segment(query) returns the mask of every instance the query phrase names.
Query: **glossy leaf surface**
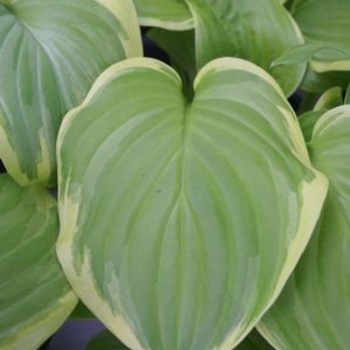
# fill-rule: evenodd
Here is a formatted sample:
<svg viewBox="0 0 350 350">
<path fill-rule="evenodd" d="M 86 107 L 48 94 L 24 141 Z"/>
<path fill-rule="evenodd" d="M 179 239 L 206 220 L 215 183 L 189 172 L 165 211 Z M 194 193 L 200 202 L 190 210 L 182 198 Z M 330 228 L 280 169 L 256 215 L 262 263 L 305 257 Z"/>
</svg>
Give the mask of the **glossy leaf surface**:
<svg viewBox="0 0 350 350">
<path fill-rule="evenodd" d="M 55 245 L 59 227 L 56 202 L 43 188 L 21 188 L 6 174 L 0 174 L 0 181 L 0 321 L 0 349 L 5 350 L 11 350 L 15 349 L 28 350 L 36 349 L 59 328 L 73 309 L 77 301 L 77 297 L 68 283 L 61 269 L 56 256 Z"/>
<path fill-rule="evenodd" d="M 136 17 L 131 1 L 115 2 L 104 0 L 97 1 L 89 0 L 20 0 L 0 2 L 0 65 L 5 68 L 0 71 L 0 156 L 10 174 L 21 184 L 40 183 L 54 185 L 56 180 L 55 142 L 62 116 L 70 109 L 82 101 L 96 77 L 108 66 L 126 57 L 141 54 L 141 46 Z"/>
<path fill-rule="evenodd" d="M 295 265 L 308 240 L 319 214 L 327 187 L 327 180 L 310 166 L 306 148 L 296 117 L 278 85 L 266 72 L 249 62 L 231 58 L 214 60 L 201 70 L 195 80 L 193 101 L 184 100 L 179 76 L 169 67 L 160 62 L 148 59 L 132 59 L 112 66 L 97 80 L 84 103 L 65 116 L 58 140 L 61 230 L 58 245 L 59 258 L 70 281 L 83 301 L 122 342 L 132 349 L 197 350 L 230 350 L 246 335 L 277 296 Z"/>
<path fill-rule="evenodd" d="M 259 328 L 267 339 L 280 349 L 307 350 L 319 349 L 346 350 L 350 343 L 349 327 L 350 307 L 350 226 L 349 216 L 350 196 L 350 105 L 335 108 L 324 114 L 315 125 L 312 137 L 309 143 L 311 159 L 315 167 L 328 176 L 330 182 L 329 189 L 322 214 L 311 240 L 296 269 L 279 298 L 265 316 Z"/>
<path fill-rule="evenodd" d="M 302 35 L 288 12 L 280 2 L 272 0 L 263 1 L 249 0 L 239 0 L 235 1 L 229 0 L 216 1 L 208 0 L 186 0 L 192 12 L 195 25 L 197 66 L 201 67 L 212 59 L 225 56 L 240 57 L 253 62 L 271 73 L 282 87 L 286 95 L 290 95 L 300 83 L 305 70 L 305 65 L 295 66 L 281 66 L 270 69 L 271 63 L 285 51 L 288 47 L 303 43 Z"/>
</svg>

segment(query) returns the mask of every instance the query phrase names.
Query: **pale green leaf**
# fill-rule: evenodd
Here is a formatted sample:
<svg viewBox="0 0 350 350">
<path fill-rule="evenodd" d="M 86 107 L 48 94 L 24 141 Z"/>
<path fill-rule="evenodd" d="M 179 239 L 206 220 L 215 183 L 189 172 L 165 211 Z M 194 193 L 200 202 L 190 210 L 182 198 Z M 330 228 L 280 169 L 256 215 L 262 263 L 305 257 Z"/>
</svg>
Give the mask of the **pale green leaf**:
<svg viewBox="0 0 350 350">
<path fill-rule="evenodd" d="M 44 189 L 34 187 L 24 188 L 20 187 L 6 174 L 0 174 L 0 181 L 0 321 L 0 349 L 5 350 L 32 350 L 36 349 L 61 326 L 76 304 L 77 298 L 67 281 L 61 269 L 55 253 L 55 244 L 59 227 L 56 202 Z"/>
<path fill-rule="evenodd" d="M 350 342 L 349 324 L 350 314 L 350 222 L 349 214 L 350 194 L 350 105 L 338 107 L 327 112 L 316 122 L 309 146 L 311 159 L 314 166 L 328 176 L 330 182 L 329 189 L 322 214 L 311 240 L 306 250 L 288 283 L 277 301 L 264 317 L 259 328 L 267 339 L 279 349 L 308 350 L 348 350 Z"/>
<path fill-rule="evenodd" d="M 193 28 L 193 21 L 191 13 L 184 0 L 134 0 L 140 24 L 144 26 L 157 27 L 172 30 L 187 30 Z"/>
<path fill-rule="evenodd" d="M 244 58 L 253 62 L 271 73 L 280 84 L 286 95 L 290 95 L 301 82 L 305 69 L 305 65 L 295 66 L 281 66 L 270 69 L 270 64 L 288 48 L 303 43 L 302 35 L 295 23 L 283 5 L 276 1 L 236 0 L 238 1 L 226 0 L 213 2 L 212 0 L 186 0 L 193 14 L 195 26 L 197 66 L 201 67 L 212 59 L 225 56 Z"/>
<path fill-rule="evenodd" d="M 18 0 L 0 5 L 0 64 L 3 68 L 0 73 L 0 156 L 10 174 L 22 185 L 33 183 L 55 184 L 56 176 L 55 143 L 62 116 L 70 109 L 82 101 L 96 77 L 108 66 L 128 56 L 141 55 L 141 43 L 136 16 L 131 0 L 113 3 L 107 0 L 59 0 Z"/>
<path fill-rule="evenodd" d="M 127 347 L 116 338 L 112 333 L 107 330 L 101 332 L 95 336 L 93 338 L 89 343 L 86 350 L 131 350 Z"/>
<path fill-rule="evenodd" d="M 102 74 L 92 88 L 84 103 L 66 115 L 59 134 L 58 146 L 61 230 L 57 248 L 60 260 L 69 279 L 81 299 L 122 342 L 132 349 L 163 350 L 230 350 L 243 339 L 278 295 L 305 247 L 318 217 L 327 189 L 327 179 L 312 168 L 298 122 L 280 87 L 265 71 L 250 62 L 232 58 L 221 58 L 203 67 L 195 79 L 193 101 L 188 101 L 183 97 L 180 79 L 174 70 L 162 63 L 151 59 L 130 59 L 113 66 Z"/>
</svg>

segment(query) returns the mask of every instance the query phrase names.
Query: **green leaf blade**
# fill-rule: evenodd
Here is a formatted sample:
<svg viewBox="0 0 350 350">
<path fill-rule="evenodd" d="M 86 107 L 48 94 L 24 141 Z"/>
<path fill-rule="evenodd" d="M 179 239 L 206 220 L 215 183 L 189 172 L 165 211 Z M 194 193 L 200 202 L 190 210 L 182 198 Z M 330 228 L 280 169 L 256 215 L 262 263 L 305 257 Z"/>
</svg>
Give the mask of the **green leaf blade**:
<svg viewBox="0 0 350 350">
<path fill-rule="evenodd" d="M 56 203 L 45 190 L 38 188 L 21 188 L 6 174 L 1 174 L 0 179 L 0 222 L 1 226 L 0 271 L 0 348 L 5 349 L 33 349 L 39 346 L 60 327 L 76 304 L 77 298 L 67 281 L 61 269 L 55 253 L 55 243 L 58 231 L 58 219 Z"/>
<path fill-rule="evenodd" d="M 0 155 L 9 173 L 22 185 L 37 183 L 55 185 L 56 175 L 55 143 L 62 116 L 70 109 L 82 101 L 94 80 L 105 68 L 129 55 L 138 55 L 141 51 L 140 39 L 137 34 L 128 32 L 129 27 L 123 26 L 125 18 L 137 25 L 130 2 L 125 2 L 121 5 L 108 5 L 106 1 L 62 1 L 58 3 L 51 1 L 32 0 L 30 1 L 17 1 L 7 6 L 0 5 L 0 63 L 8 68 L 2 71 L 0 77 L 0 94 L 1 98 L 0 111 Z"/>
<path fill-rule="evenodd" d="M 263 335 L 276 347 L 308 350 L 315 349 L 328 349 L 343 350 L 347 349 L 349 342 L 348 326 L 347 322 L 350 313 L 349 302 L 349 230 L 350 224 L 348 213 L 350 194 L 349 173 L 349 139 L 350 111 L 349 106 L 341 106 L 324 113 L 315 124 L 312 136 L 309 145 L 311 159 L 315 167 L 328 176 L 330 185 L 323 211 L 311 240 L 305 252 L 280 297 L 263 318 L 259 328 Z"/>
<path fill-rule="evenodd" d="M 305 65 L 278 67 L 270 68 L 271 63 L 289 47 L 303 43 L 302 35 L 294 21 L 282 4 L 277 1 L 269 1 L 259 2 L 252 0 L 246 1 L 222 1 L 214 4 L 210 1 L 186 0 L 193 15 L 195 25 L 197 66 L 199 68 L 213 59 L 221 57 L 239 57 L 255 63 L 272 74 L 282 87 L 286 95 L 290 95 L 301 82 L 305 69 Z"/>
<path fill-rule="evenodd" d="M 187 30 L 193 28 L 193 19 L 191 13 L 184 0 L 164 0 L 160 2 L 156 0 L 135 0 L 135 5 L 141 26 L 157 27 L 170 30 Z"/>
<path fill-rule="evenodd" d="M 66 116 L 58 140 L 60 180 L 60 210 L 62 223 L 57 252 L 69 279 L 84 302 L 128 347 L 138 349 L 231 349 L 246 335 L 277 296 L 306 244 L 319 212 L 327 186 L 325 178 L 311 168 L 302 135 L 295 117 L 280 88 L 270 76 L 251 63 L 235 59 L 216 60 L 202 69 L 195 81 L 193 102 L 186 101 L 182 95 L 179 78 L 168 66 L 152 60 L 140 59 L 127 61 L 112 67 L 99 78 L 84 103 Z M 305 210 L 311 200 L 313 210 Z"/>
</svg>

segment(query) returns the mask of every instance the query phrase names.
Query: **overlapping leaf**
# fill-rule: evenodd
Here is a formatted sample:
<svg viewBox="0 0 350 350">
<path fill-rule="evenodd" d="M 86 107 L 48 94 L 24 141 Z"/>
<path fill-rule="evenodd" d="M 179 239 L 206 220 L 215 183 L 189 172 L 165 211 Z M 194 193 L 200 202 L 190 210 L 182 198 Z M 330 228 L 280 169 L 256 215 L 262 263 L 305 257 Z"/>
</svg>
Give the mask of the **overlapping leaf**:
<svg viewBox="0 0 350 350">
<path fill-rule="evenodd" d="M 56 202 L 45 190 L 38 188 L 21 188 L 6 174 L 0 174 L 0 321 L 0 348 L 4 350 L 11 350 L 15 349 L 30 350 L 38 348 L 64 321 L 75 306 L 77 299 L 62 271 L 56 256 L 55 243 L 58 232 L 58 218 Z"/>
<path fill-rule="evenodd" d="M 349 53 L 350 34 L 348 28 L 348 16 L 350 9 L 350 2 L 347 0 L 336 0 L 332 1 L 324 0 L 296 0 L 291 7 L 291 13 L 298 24 L 305 38 L 308 43 L 339 45 L 341 47 L 345 47 Z M 311 65 L 312 69 L 307 76 L 307 80 L 304 85 L 306 89 L 314 91 L 323 91 L 334 86 L 341 85 L 339 86 L 346 87 L 350 78 L 350 61 L 347 57 L 339 58 L 337 53 L 334 51 L 334 57 L 329 56 L 328 60 L 319 60 L 316 58 L 312 60 Z"/>
<path fill-rule="evenodd" d="M 131 350 L 128 348 L 123 344 L 110 332 L 106 330 L 105 330 L 96 335 L 89 343 L 87 347 L 87 350 L 102 350 L 100 349 L 109 350 Z"/>
<path fill-rule="evenodd" d="M 51 185 L 55 183 L 56 173 L 55 147 L 56 137 L 62 116 L 71 108 L 81 102 L 95 79 L 108 66 L 128 56 L 140 54 L 141 48 L 136 16 L 130 0 L 113 3 L 107 0 L 94 1 L 66 0 L 20 0 L 0 2 L 0 63 L 2 68 L 0 74 L 0 156 L 10 174 L 21 184 L 35 183 L 39 182 Z"/>
<path fill-rule="evenodd" d="M 235 0 L 224 0 L 214 2 L 210 0 L 186 0 L 193 14 L 195 26 L 197 63 L 199 68 L 214 58 L 226 56 L 240 57 L 252 61 L 272 74 L 283 88 L 285 94 L 290 95 L 300 83 L 305 70 L 305 65 L 297 65 L 277 67 L 270 69 L 271 64 L 288 47 L 303 43 L 302 35 L 292 18 L 282 4 L 277 1 Z"/>
<path fill-rule="evenodd" d="M 134 0 L 134 1 L 139 19 L 141 25 L 145 26 L 158 27 L 171 30 L 187 30 L 193 28 L 193 21 L 191 13 L 184 0 L 164 0 L 160 1 L 156 0 Z"/>
<path fill-rule="evenodd" d="M 278 348 L 284 349 L 303 350 L 347 350 L 350 343 L 349 327 L 350 307 L 350 225 L 349 217 L 350 196 L 350 106 L 346 105 L 332 109 L 323 115 L 315 125 L 309 147 L 313 165 L 327 175 L 330 181 L 329 191 L 322 214 L 309 245 L 291 278 L 277 301 L 267 313 L 259 327 L 263 334 Z"/>
<path fill-rule="evenodd" d="M 256 329 L 253 329 L 250 333 L 243 341 L 240 345 L 234 349 L 236 350 L 275 350 L 260 334 Z"/>
<path fill-rule="evenodd" d="M 158 28 L 154 28 L 148 32 L 147 35 L 152 40 L 163 50 L 167 53 L 171 65 L 177 72 L 181 78 L 185 94 L 190 97 L 193 93 L 193 82 L 197 73 L 195 54 L 195 47 L 194 30 L 182 31 L 170 31 Z"/>
<path fill-rule="evenodd" d="M 193 102 L 183 98 L 179 76 L 162 62 L 146 59 L 131 59 L 115 65 L 100 76 L 82 105 L 73 110 L 65 117 L 58 140 L 61 230 L 58 243 L 59 258 L 70 281 L 83 301 L 124 344 L 133 349 L 194 350 L 232 349 L 250 330 L 275 299 L 294 267 L 309 238 L 320 211 L 327 187 L 327 180 L 311 167 L 306 148 L 296 117 L 276 82 L 264 71 L 251 63 L 239 59 L 227 58 L 213 61 L 202 69 L 195 80 Z"/>
</svg>

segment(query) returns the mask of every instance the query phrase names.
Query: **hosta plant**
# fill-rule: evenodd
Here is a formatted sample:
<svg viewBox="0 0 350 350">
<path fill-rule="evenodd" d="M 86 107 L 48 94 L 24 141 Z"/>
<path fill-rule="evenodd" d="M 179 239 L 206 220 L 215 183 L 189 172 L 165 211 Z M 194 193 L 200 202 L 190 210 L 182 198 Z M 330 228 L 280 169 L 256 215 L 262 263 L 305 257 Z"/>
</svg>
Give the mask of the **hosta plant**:
<svg viewBox="0 0 350 350">
<path fill-rule="evenodd" d="M 350 343 L 348 323 L 350 316 L 350 215 L 350 88 L 350 50 L 347 23 L 350 7 L 348 0 L 262 0 L 162 0 L 0 0 L 0 158 L 5 168 L 0 177 L 0 349 L 38 349 L 69 318 L 92 317 L 101 321 L 107 329 L 92 339 L 86 349 L 175 350 L 347 350 Z M 149 52 L 149 44 L 162 52 L 161 57 Z"/>
</svg>

